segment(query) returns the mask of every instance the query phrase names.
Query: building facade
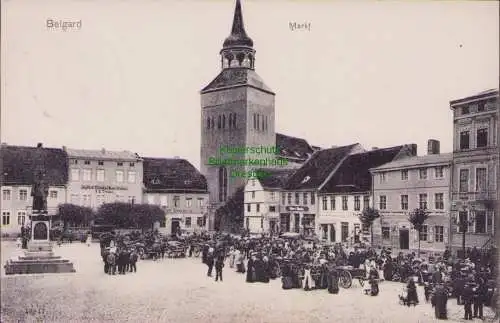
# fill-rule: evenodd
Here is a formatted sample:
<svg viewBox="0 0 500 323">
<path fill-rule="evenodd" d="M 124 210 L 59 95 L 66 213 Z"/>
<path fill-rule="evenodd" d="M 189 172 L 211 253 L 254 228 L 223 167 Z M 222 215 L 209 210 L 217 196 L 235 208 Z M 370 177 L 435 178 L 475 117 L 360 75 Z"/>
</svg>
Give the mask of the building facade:
<svg viewBox="0 0 500 323">
<path fill-rule="evenodd" d="M 279 216 L 280 212 L 280 193 L 287 178 L 291 174 L 291 170 L 283 169 L 275 169 L 273 170 L 267 169 L 268 176 L 257 179 L 250 179 L 245 186 L 244 197 L 244 227 L 251 233 L 264 233 L 277 234 L 280 230 L 279 224 L 280 222 Z"/>
<path fill-rule="evenodd" d="M 319 214 L 318 218 L 319 230 L 318 236 L 324 241 L 331 243 L 345 243 L 352 244 L 362 242 L 369 242 L 369 230 L 362 226 L 359 217 L 363 210 L 370 206 L 372 189 L 372 178 L 370 169 L 392 161 L 407 158 L 414 155 L 416 151 L 415 145 L 402 145 L 394 147 L 379 149 L 373 149 L 369 151 L 352 154 L 342 161 L 332 175 L 324 184 L 319 191 L 318 200 Z"/>
<path fill-rule="evenodd" d="M 96 209 L 101 205 L 105 203 L 121 202 L 136 203 L 140 203 L 142 199 L 143 165 L 142 159 L 137 154 L 126 151 L 89 150 L 77 149 L 68 149 L 64 148 L 67 153 L 69 168 L 69 181 L 67 187 L 67 203 L 89 207 Z"/>
<path fill-rule="evenodd" d="M 344 160 L 351 154 L 365 151 L 359 144 L 352 145 L 316 151 L 312 155 L 302 166 L 293 172 L 287 180 L 280 195 L 280 232 L 293 232 L 300 233 L 306 236 L 314 236 L 319 232 L 318 223 L 319 210 L 318 201 L 318 196 L 320 191 Z"/>
<path fill-rule="evenodd" d="M 197 232 L 206 231 L 209 227 L 209 222 L 207 206 L 209 197 L 205 178 L 194 166 L 184 159 L 174 158 L 170 159 L 158 158 L 144 158 L 144 190 L 143 203 L 151 204 L 160 206 L 165 212 L 165 220 L 159 223 L 159 231 L 168 234 L 174 234 L 185 231 L 192 232 Z"/>
<path fill-rule="evenodd" d="M 499 147 L 498 143 L 499 111 L 499 90 L 495 89 L 482 92 L 472 96 L 456 100 L 450 102 L 450 107 L 453 111 L 454 129 L 454 139 L 453 160 L 452 164 L 453 172 L 451 188 L 451 204 L 452 232 L 451 245 L 452 249 L 461 249 L 463 236 L 459 223 L 465 224 L 465 243 L 467 247 L 483 247 L 493 242 L 494 226 L 498 216 L 498 192 L 497 179 L 500 175 L 499 166 Z"/>
<path fill-rule="evenodd" d="M 429 210 L 429 217 L 424 224 L 420 237 L 421 250 L 433 252 L 440 252 L 445 250 L 449 240 L 450 218 L 449 214 L 450 196 L 449 189 L 451 181 L 451 170 L 452 154 L 440 154 L 437 141 L 430 140 L 428 155 L 409 158 L 388 163 L 382 166 L 372 169 L 373 181 L 374 206 L 380 213 L 380 219 L 374 222 L 374 244 L 401 250 L 416 250 L 418 246 L 418 233 L 408 220 L 410 213 L 417 208 Z"/>
<path fill-rule="evenodd" d="M 1 212 L 2 218 L 0 224 L 1 233 L 4 234 L 14 235 L 19 234 L 22 226 L 29 223 L 29 218 L 33 201 L 31 194 L 32 185 L 34 184 L 34 174 L 39 162 L 45 159 L 44 166 L 49 186 L 49 190 L 47 200 L 48 215 L 56 215 L 59 204 L 65 203 L 66 199 L 66 186 L 68 178 L 68 172 L 67 155 L 63 149 L 41 147 L 43 158 L 35 157 L 39 154 L 36 147 L 27 147 L 2 145 L 1 150 L 2 174 L 0 175 L 1 183 Z"/>
</svg>

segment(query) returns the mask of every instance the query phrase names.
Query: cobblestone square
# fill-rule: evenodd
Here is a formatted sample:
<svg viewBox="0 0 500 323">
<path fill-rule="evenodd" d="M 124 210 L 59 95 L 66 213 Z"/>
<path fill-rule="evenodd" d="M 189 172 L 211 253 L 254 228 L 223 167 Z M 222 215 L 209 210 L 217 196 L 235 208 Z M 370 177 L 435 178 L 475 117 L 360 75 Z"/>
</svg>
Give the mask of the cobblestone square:
<svg viewBox="0 0 500 323">
<path fill-rule="evenodd" d="M 302 290 L 282 290 L 280 280 L 275 280 L 268 284 L 257 283 L 247 284 L 243 276 L 236 273 L 226 265 L 223 282 L 217 282 L 206 276 L 206 268 L 199 258 L 153 260 L 143 260 L 138 263 L 138 271 L 124 276 L 111 276 L 104 274 L 98 243 L 89 247 L 79 242 L 55 248 L 56 253 L 73 262 L 77 271 L 75 274 L 61 274 L 6 276 L 2 273 L 2 289 L 1 294 L 2 322 L 215 322 L 219 323 L 244 322 L 294 323 L 303 322 L 400 322 L 413 323 L 434 322 L 432 306 L 424 303 L 423 289 L 419 288 L 420 305 L 410 308 L 399 305 L 397 296 L 402 290 L 403 284 L 388 282 L 381 283 L 381 293 L 377 298 L 363 295 L 362 288 L 356 283 L 349 289 L 342 289 L 338 295 L 332 295 L 322 290 L 306 292 Z M 2 262 L 21 253 L 12 242 L 2 242 Z M 452 298 L 448 303 L 450 322 L 460 322 L 463 312 Z M 487 308 L 485 314 L 492 315 Z"/>
</svg>

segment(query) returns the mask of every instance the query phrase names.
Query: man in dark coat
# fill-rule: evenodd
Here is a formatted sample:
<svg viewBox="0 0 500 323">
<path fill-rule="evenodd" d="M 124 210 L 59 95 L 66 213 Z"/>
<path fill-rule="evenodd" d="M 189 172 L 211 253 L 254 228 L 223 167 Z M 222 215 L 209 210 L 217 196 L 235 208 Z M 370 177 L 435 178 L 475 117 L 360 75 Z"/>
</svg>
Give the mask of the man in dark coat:
<svg viewBox="0 0 500 323">
<path fill-rule="evenodd" d="M 388 281 L 391 281 L 392 279 L 394 268 L 393 262 L 391 257 L 388 257 L 384 265 L 383 270 L 384 279 Z"/>
<path fill-rule="evenodd" d="M 433 301 L 435 308 L 435 317 L 438 319 L 447 319 L 447 308 L 448 292 L 446 288 L 445 288 L 443 284 L 440 284 L 436 286 L 433 297 Z"/>
<path fill-rule="evenodd" d="M 130 265 L 130 272 L 136 272 L 137 270 L 136 264 L 138 260 L 138 255 L 136 251 L 132 251 L 130 254 L 130 261 L 129 259 Z"/>
<path fill-rule="evenodd" d="M 339 288 L 338 283 L 339 277 L 338 272 L 335 267 L 334 264 L 329 264 L 327 268 L 328 272 L 328 277 L 327 275 L 328 283 L 328 292 L 332 294 L 338 294 L 339 292 Z"/>
<path fill-rule="evenodd" d="M 418 298 L 417 289 L 414 279 L 411 277 L 410 276 L 407 286 L 407 306 L 413 305 L 417 305 L 419 302 Z"/>
<path fill-rule="evenodd" d="M 208 267 L 207 276 L 211 277 L 212 276 L 212 272 L 214 264 L 214 255 L 212 253 L 208 253 L 210 254 L 207 254 L 205 263 L 206 263 Z"/>
<path fill-rule="evenodd" d="M 473 300 L 473 317 L 483 319 L 483 308 L 485 300 L 485 296 L 487 292 L 487 288 L 485 282 L 481 277 L 477 281 L 477 285 L 474 291 Z"/>
<path fill-rule="evenodd" d="M 219 278 L 222 283 L 223 280 L 222 276 L 222 272 L 224 265 L 224 257 L 223 255 L 219 255 L 215 263 L 216 275 L 215 281 L 218 281 Z"/>
<path fill-rule="evenodd" d="M 473 299 L 474 293 L 471 284 L 467 282 L 463 290 L 462 297 L 464 304 L 464 319 L 467 320 L 472 320 L 472 309 Z"/>
</svg>

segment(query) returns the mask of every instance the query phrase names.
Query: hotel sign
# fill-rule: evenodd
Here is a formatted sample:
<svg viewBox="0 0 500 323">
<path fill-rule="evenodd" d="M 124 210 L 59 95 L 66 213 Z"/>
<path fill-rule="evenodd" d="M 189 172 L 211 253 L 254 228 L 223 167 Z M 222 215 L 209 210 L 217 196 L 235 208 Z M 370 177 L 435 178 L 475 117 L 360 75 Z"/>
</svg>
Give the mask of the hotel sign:
<svg viewBox="0 0 500 323">
<path fill-rule="evenodd" d="M 129 189 L 127 187 L 119 186 L 111 186 L 91 185 L 82 185 L 81 188 L 83 190 L 90 190 L 94 189 L 99 193 L 111 193 L 114 191 L 124 191 Z"/>
<path fill-rule="evenodd" d="M 165 211 L 166 213 L 173 214 L 189 214 L 193 212 L 191 211 L 182 209 L 174 208 L 166 208 Z"/>
<path fill-rule="evenodd" d="M 309 211 L 309 208 L 306 206 L 287 206 L 285 207 L 286 211 Z"/>
</svg>

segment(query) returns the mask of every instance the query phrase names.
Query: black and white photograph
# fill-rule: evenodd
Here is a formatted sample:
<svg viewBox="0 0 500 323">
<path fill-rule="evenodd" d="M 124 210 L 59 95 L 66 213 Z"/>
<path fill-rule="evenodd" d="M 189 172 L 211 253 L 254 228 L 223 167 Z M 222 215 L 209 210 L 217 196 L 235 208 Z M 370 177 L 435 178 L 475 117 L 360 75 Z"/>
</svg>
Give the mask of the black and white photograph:
<svg viewBox="0 0 500 323">
<path fill-rule="evenodd" d="M 88 322 L 201 323 L 366 323 L 500 322 L 499 265 L 500 204 L 499 1 L 195 0 L 1 0 L 0 251 L 0 322 L 84 323 Z"/>
</svg>

